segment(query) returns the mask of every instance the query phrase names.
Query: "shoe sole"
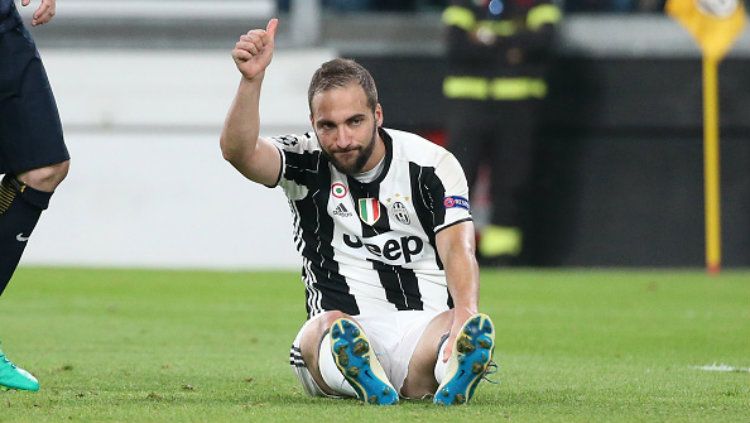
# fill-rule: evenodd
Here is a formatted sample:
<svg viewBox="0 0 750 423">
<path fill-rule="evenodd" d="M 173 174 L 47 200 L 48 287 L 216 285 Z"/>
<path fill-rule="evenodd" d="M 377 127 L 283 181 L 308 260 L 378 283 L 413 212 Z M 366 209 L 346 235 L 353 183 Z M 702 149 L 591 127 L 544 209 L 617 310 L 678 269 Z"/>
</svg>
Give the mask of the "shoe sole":
<svg viewBox="0 0 750 423">
<path fill-rule="evenodd" d="M 453 350 L 443 382 L 437 389 L 434 399 L 434 403 L 442 405 L 458 405 L 467 403 L 472 397 L 477 386 L 481 380 L 489 363 L 491 362 L 494 350 L 494 343 L 495 333 L 493 324 L 489 316 L 479 313 L 468 319 L 463 326 L 453 345 Z"/>
<path fill-rule="evenodd" d="M 358 398 L 368 404 L 390 405 L 398 403 L 398 394 L 387 378 L 383 369 L 371 348 L 364 334 L 355 323 L 348 319 L 342 318 L 334 322 L 331 329 L 331 345 L 333 357 L 338 368 L 357 393 Z"/>
</svg>

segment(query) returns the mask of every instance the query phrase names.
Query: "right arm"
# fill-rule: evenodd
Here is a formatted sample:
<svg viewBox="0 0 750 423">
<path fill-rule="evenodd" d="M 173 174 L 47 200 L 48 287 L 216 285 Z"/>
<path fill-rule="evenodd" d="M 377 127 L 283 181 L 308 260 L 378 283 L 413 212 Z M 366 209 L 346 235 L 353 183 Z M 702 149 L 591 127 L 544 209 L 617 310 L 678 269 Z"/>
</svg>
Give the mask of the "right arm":
<svg viewBox="0 0 750 423">
<path fill-rule="evenodd" d="M 274 47 L 274 39 L 278 20 L 270 19 L 266 30 L 255 29 L 240 37 L 232 53 L 236 65 L 242 76 L 235 98 L 225 121 L 220 140 L 223 157 L 228 161 L 241 173 L 249 179 L 262 184 L 271 186 L 277 183 L 281 164 L 281 160 L 278 150 L 269 140 L 259 137 L 260 118 L 259 113 L 260 92 L 265 71 L 271 61 Z"/>
</svg>

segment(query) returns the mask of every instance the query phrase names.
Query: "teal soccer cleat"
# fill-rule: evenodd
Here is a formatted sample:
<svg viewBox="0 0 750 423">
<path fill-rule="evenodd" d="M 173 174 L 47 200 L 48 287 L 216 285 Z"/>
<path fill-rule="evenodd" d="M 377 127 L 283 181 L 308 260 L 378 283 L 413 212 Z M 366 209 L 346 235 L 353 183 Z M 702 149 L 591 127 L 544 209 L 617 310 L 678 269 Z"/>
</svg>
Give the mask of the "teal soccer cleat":
<svg viewBox="0 0 750 423">
<path fill-rule="evenodd" d="M 0 388 L 34 391 L 39 391 L 39 384 L 36 378 L 24 369 L 18 367 L 8 360 L 2 351 L 0 351 Z"/>
<path fill-rule="evenodd" d="M 341 318 L 334 322 L 331 329 L 331 344 L 333 357 L 338 368 L 356 392 L 359 399 L 367 404 L 386 405 L 396 404 L 399 400 L 397 392 L 387 378 L 383 369 L 372 350 L 366 337 L 357 325 L 349 319 Z"/>
<path fill-rule="evenodd" d="M 495 334 L 493 324 L 489 316 L 481 313 L 474 315 L 465 322 L 455 341 L 444 379 L 437 390 L 434 399 L 434 403 L 444 405 L 465 404 L 471 399 L 477 386 L 485 375 L 492 360 Z"/>
</svg>

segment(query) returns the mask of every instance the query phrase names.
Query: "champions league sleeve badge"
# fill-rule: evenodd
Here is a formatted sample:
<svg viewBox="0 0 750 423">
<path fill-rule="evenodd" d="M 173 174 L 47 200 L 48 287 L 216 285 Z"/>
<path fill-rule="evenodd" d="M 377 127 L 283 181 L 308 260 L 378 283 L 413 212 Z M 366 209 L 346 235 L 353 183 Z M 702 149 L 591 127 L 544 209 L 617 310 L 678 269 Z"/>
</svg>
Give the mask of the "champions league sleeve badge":
<svg viewBox="0 0 750 423">
<path fill-rule="evenodd" d="M 470 205 L 469 200 L 465 198 L 460 196 L 449 196 L 444 198 L 443 204 L 446 209 L 455 208 L 462 208 L 466 210 L 470 210 Z"/>
</svg>

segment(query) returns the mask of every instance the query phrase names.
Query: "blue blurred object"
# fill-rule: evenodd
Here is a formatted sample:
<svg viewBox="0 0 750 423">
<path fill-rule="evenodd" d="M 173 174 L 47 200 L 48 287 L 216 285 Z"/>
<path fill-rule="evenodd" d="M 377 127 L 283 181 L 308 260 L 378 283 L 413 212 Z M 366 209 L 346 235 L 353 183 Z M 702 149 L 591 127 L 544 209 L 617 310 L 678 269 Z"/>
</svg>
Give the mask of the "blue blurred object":
<svg viewBox="0 0 750 423">
<path fill-rule="evenodd" d="M 503 12 L 504 8 L 504 4 L 502 0 L 491 0 L 489 4 L 489 10 L 492 15 L 499 15 Z"/>
</svg>

